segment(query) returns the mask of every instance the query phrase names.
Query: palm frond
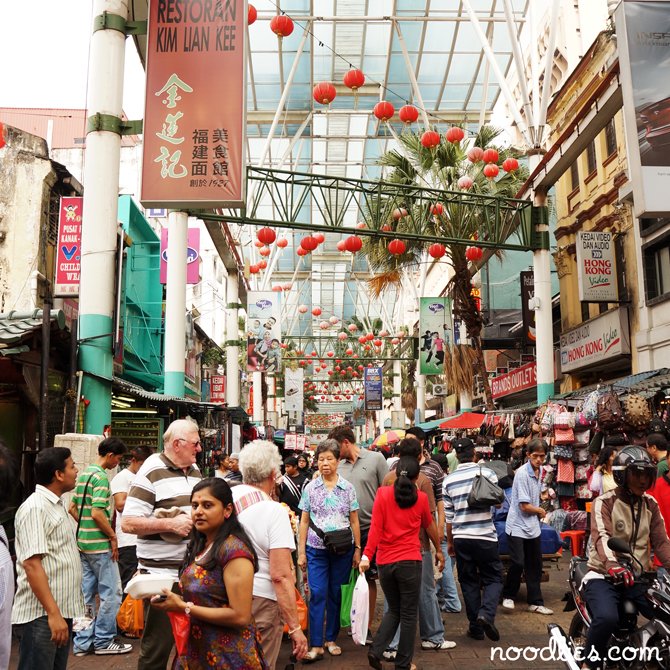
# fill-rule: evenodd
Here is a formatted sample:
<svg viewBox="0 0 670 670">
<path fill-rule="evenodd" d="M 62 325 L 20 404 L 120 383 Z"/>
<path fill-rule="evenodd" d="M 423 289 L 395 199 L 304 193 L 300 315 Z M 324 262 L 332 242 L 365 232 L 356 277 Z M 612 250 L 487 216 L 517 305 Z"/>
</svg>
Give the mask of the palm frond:
<svg viewBox="0 0 670 670">
<path fill-rule="evenodd" d="M 393 286 L 400 289 L 401 285 L 401 272 L 396 268 L 385 272 L 380 273 L 367 280 L 368 286 L 372 295 L 379 298 L 386 289 Z"/>
</svg>

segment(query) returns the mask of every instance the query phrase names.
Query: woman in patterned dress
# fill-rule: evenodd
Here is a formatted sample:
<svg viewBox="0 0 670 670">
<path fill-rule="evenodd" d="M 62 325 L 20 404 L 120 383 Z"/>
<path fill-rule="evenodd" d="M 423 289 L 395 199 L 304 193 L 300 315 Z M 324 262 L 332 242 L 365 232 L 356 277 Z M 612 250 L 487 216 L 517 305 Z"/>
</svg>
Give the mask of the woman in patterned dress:
<svg viewBox="0 0 670 670">
<path fill-rule="evenodd" d="M 252 594 L 254 573 L 257 568 L 257 558 L 251 542 L 237 520 L 230 486 L 221 478 L 207 478 L 195 485 L 191 497 L 192 515 L 194 526 L 180 577 L 181 596 L 164 589 L 165 602 L 152 602 L 153 606 L 167 611 L 184 612 L 191 617 L 190 635 L 186 652 L 174 659 L 173 670 L 196 670 L 215 668 L 224 668 L 232 670 L 267 670 L 252 614 Z"/>
</svg>

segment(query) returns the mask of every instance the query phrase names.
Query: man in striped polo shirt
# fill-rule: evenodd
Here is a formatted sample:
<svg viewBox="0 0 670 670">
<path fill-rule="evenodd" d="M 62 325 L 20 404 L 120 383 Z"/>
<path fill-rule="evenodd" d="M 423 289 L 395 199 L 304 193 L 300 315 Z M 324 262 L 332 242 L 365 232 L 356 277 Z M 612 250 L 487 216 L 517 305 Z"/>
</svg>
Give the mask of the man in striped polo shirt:
<svg viewBox="0 0 670 670">
<path fill-rule="evenodd" d="M 109 480 L 105 471 L 116 468 L 126 451 L 126 445 L 118 438 L 111 437 L 105 439 L 99 444 L 97 461 L 86 468 L 79 476 L 70 508 L 70 512 L 77 522 L 77 540 L 82 568 L 82 584 L 85 602 L 92 612 L 96 612 L 96 597 L 99 597 L 99 607 L 92 626 L 75 633 L 73 650 L 76 657 L 93 653 L 100 655 L 124 654 L 132 651 L 132 646 L 115 640 L 116 632 L 116 617 L 122 600 L 120 576 L 118 565 L 118 550 L 116 533 L 111 525 L 111 496 Z"/>
<path fill-rule="evenodd" d="M 190 499 L 193 487 L 203 477 L 195 464 L 197 455 L 202 450 L 197 423 L 189 419 L 180 419 L 171 423 L 163 437 L 164 452 L 149 456 L 136 474 L 126 500 L 122 520 L 122 531 L 137 535 L 137 556 L 140 570 L 151 573 L 171 575 L 177 582 L 179 568 L 183 561 L 187 544 L 187 538 L 192 527 Z M 173 644 L 173 637 L 169 618 L 165 612 L 154 608 L 148 608 L 138 664 L 138 670 L 166 670 Z"/>
<path fill-rule="evenodd" d="M 448 555 L 456 557 L 458 575 L 469 621 L 468 636 L 481 641 L 485 636 L 494 641 L 499 640 L 499 634 L 494 622 L 497 607 L 503 585 L 502 564 L 499 557 L 497 536 L 490 509 L 474 509 L 469 507 L 468 498 L 476 476 L 481 474 L 493 483 L 498 483 L 494 472 L 488 468 L 478 466 L 475 461 L 476 455 L 474 442 L 468 438 L 462 438 L 451 442 L 459 461 L 458 470 L 445 478 L 443 486 L 447 536 Z"/>
</svg>

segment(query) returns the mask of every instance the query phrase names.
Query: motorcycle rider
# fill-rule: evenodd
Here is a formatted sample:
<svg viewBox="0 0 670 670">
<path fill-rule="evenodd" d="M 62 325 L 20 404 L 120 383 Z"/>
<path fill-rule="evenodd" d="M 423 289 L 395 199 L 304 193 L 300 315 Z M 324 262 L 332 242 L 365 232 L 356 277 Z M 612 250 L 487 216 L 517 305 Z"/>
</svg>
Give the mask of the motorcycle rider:
<svg viewBox="0 0 670 670">
<path fill-rule="evenodd" d="M 593 619 L 587 633 L 582 669 L 598 669 L 606 657 L 610 635 L 616 631 L 619 621 L 619 603 L 623 597 L 634 601 L 642 615 L 649 618 L 653 611 L 645 596 L 647 586 L 635 582 L 635 571 L 640 572 L 640 566 L 633 561 L 633 570 L 621 564 L 613 550 L 608 547 L 608 540 L 613 537 L 622 539 L 630 546 L 633 554 L 646 570 L 652 569 L 650 547 L 665 567 L 670 569 L 670 544 L 657 501 L 646 492 L 654 486 L 658 470 L 642 447 L 628 446 L 620 451 L 613 462 L 613 476 L 618 487 L 596 498 L 591 515 L 591 535 L 593 546 L 588 563 L 589 572 L 585 575 L 582 585 L 582 593 Z"/>
</svg>

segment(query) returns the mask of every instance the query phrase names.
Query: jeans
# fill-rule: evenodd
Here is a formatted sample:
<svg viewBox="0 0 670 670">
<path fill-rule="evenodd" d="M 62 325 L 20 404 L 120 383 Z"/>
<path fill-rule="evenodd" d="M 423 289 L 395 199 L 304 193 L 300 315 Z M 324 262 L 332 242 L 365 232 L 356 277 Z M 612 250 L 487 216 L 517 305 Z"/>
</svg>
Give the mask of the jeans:
<svg viewBox="0 0 670 670">
<path fill-rule="evenodd" d="M 19 657 L 17 670 L 65 670 L 67 666 L 70 644 L 57 648 L 51 640 L 51 633 L 46 615 L 29 622 L 16 627 L 17 634 L 20 638 L 19 645 Z M 72 626 L 71 619 L 65 619 L 71 632 Z"/>
<path fill-rule="evenodd" d="M 399 635 L 395 665 L 396 669 L 410 669 L 414 648 L 418 604 L 416 593 L 421 583 L 422 568 L 420 561 L 399 561 L 397 562 L 378 566 L 380 581 L 388 607 L 375 636 L 371 651 L 377 658 L 381 658 L 384 650 L 391 645 L 391 639 L 394 634 Z"/>
<path fill-rule="evenodd" d="M 528 605 L 544 605 L 540 584 L 542 575 L 542 567 L 541 538 L 524 538 L 507 535 L 509 554 L 511 564 L 508 570 L 503 590 L 503 599 L 514 599 L 519 591 L 522 573 L 525 574 Z"/>
<path fill-rule="evenodd" d="M 441 548 L 445 558 L 445 565 L 442 574 L 442 576 L 438 582 L 437 593 L 438 601 L 441 611 L 454 612 L 458 613 L 462 608 L 457 589 L 453 571 L 453 564 L 447 550 L 447 544 L 445 539 L 441 544 Z"/>
<path fill-rule="evenodd" d="M 306 549 L 308 581 L 310 594 L 309 607 L 309 635 L 311 647 L 322 647 L 324 642 L 324 614 L 326 619 L 325 634 L 325 641 L 336 641 L 340 627 L 341 586 L 348 582 L 352 567 L 353 549 L 345 555 L 339 556 L 324 549 L 313 548 L 308 545 Z"/>
<path fill-rule="evenodd" d="M 490 541 L 462 538 L 454 538 L 454 544 L 459 579 L 471 631 L 477 633 L 483 633 L 481 626 L 477 624 L 477 617 L 482 616 L 490 622 L 494 622 L 499 599 L 502 589 L 502 564 L 499 557 L 497 541 Z"/>
<path fill-rule="evenodd" d="M 422 565 L 418 607 L 419 629 L 421 640 L 441 644 L 444 640 L 444 627 L 438 602 L 435 584 L 432 555 L 430 550 L 422 551 Z M 398 628 L 389 648 L 397 649 L 401 632 Z"/>
<path fill-rule="evenodd" d="M 100 553 L 80 553 L 82 569 L 82 587 L 86 606 L 96 613 L 96 596 L 98 596 L 100 605 L 93 623 L 88 629 L 75 633 L 74 640 L 74 651 L 88 651 L 92 646 L 96 649 L 107 647 L 113 640 L 117 633 L 116 618 L 122 600 L 120 576 L 117 562 L 112 560 L 111 551 Z"/>
</svg>

